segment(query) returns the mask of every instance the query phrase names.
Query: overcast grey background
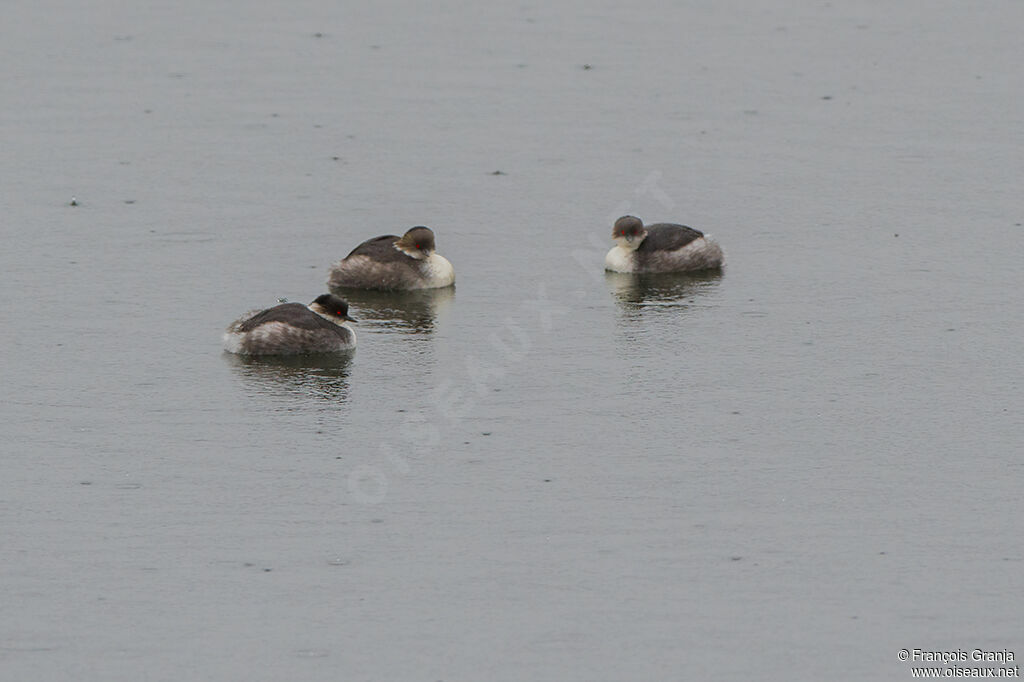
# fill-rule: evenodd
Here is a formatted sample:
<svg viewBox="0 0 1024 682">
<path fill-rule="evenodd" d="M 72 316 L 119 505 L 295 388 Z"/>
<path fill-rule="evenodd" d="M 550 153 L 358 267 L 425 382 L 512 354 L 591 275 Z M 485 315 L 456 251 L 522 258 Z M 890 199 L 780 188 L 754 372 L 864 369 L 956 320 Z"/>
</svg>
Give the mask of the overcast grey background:
<svg viewBox="0 0 1024 682">
<path fill-rule="evenodd" d="M 376 3 L 40 1 L 7 3 L 0 26 L 3 404 L 0 497 L 0 678 L 7 680 L 849 680 L 910 678 L 898 649 L 1021 649 L 1023 576 L 1021 417 L 1022 75 L 1020 2 L 736 2 Z M 456 291 L 407 299 L 352 298 L 360 347 L 349 363 L 244 363 L 221 353 L 221 329 L 245 309 L 322 294 L 328 267 L 363 238 L 428 224 L 459 275 Z M 721 276 L 636 281 L 601 272 L 613 218 L 625 213 L 686 223 L 716 235 L 729 260 Z"/>
</svg>

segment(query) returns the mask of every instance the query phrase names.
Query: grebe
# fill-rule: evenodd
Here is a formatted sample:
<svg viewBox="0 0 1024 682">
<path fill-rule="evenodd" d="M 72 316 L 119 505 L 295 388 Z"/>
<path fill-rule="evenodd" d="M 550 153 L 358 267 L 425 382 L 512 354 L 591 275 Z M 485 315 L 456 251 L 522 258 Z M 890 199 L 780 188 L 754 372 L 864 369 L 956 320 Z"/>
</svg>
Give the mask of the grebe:
<svg viewBox="0 0 1024 682">
<path fill-rule="evenodd" d="M 279 355 L 336 352 L 354 349 L 356 345 L 356 333 L 345 323 L 357 321 L 348 316 L 348 303 L 332 294 L 323 294 L 307 306 L 297 303 L 285 303 L 259 311 L 251 311 L 231 324 L 223 336 L 225 350 L 242 355 Z"/>
<path fill-rule="evenodd" d="M 406 290 L 440 288 L 452 285 L 456 279 L 451 262 L 435 252 L 434 234 L 428 227 L 418 226 L 410 229 L 400 238 L 394 235 L 385 235 L 365 241 L 358 246 L 346 257 L 332 266 L 327 283 L 330 288 L 350 288 L 384 290 Z"/>
<path fill-rule="evenodd" d="M 606 254 L 605 265 L 607 270 L 624 273 L 654 273 L 695 271 L 723 267 L 724 255 L 719 245 L 699 231 L 680 224 L 660 223 L 644 226 L 639 218 L 632 216 L 624 216 L 615 221 L 612 237 L 618 244 Z"/>
</svg>

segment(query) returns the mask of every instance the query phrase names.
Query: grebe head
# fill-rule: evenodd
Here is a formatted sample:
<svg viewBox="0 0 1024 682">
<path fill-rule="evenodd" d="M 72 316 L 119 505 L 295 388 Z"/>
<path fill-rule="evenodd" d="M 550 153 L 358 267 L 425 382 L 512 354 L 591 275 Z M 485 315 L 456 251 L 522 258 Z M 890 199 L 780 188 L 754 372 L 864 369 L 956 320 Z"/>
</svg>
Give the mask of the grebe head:
<svg viewBox="0 0 1024 682">
<path fill-rule="evenodd" d="M 424 226 L 417 226 L 408 230 L 400 239 L 395 242 L 395 247 L 413 258 L 422 260 L 429 257 L 435 251 L 435 242 L 434 233 L 428 228 Z"/>
<path fill-rule="evenodd" d="M 626 250 L 634 250 L 638 248 L 640 244 L 647 235 L 647 231 L 644 227 L 642 222 L 638 217 L 626 215 L 619 218 L 614 224 L 612 237 L 618 244 L 622 248 Z"/>
<path fill-rule="evenodd" d="M 308 306 L 312 311 L 340 324 L 345 321 L 356 322 L 357 320 L 348 315 L 348 303 L 342 299 L 332 294 L 323 294 L 318 297 Z"/>
</svg>

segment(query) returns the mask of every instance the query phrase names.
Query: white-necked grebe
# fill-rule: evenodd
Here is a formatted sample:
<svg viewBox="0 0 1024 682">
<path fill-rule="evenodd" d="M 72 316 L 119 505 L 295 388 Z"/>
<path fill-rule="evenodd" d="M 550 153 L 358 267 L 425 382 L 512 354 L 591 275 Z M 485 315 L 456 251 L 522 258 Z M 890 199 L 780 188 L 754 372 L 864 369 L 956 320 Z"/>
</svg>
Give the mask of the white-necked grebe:
<svg viewBox="0 0 1024 682">
<path fill-rule="evenodd" d="M 695 271 L 722 267 L 724 260 L 723 252 L 718 244 L 698 230 L 680 224 L 660 223 L 644 226 L 641 220 L 633 216 L 624 216 L 615 221 L 612 237 L 618 244 L 606 254 L 605 265 L 607 270 L 624 273 L 654 273 Z"/>
<path fill-rule="evenodd" d="M 297 303 L 285 303 L 263 310 L 251 311 L 231 324 L 223 335 L 224 347 L 228 352 L 245 355 L 281 355 L 336 352 L 354 349 L 356 345 L 356 333 L 345 323 L 356 320 L 348 316 L 348 303 L 332 294 L 323 294 L 307 306 Z"/>
<path fill-rule="evenodd" d="M 350 288 L 384 290 L 409 290 L 439 288 L 452 285 L 455 280 L 454 269 L 449 261 L 435 252 L 434 234 L 428 227 L 419 226 L 409 229 L 402 237 L 386 235 L 365 241 L 358 246 L 346 257 L 332 266 L 327 283 L 332 288 Z"/>
</svg>

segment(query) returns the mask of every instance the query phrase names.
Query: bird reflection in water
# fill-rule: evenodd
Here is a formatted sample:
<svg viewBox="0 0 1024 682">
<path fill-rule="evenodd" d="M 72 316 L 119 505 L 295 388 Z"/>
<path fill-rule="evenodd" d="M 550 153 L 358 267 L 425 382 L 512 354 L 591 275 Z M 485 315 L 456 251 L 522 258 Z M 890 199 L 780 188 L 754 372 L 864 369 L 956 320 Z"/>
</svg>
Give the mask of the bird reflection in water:
<svg viewBox="0 0 1024 682">
<path fill-rule="evenodd" d="M 297 397 L 314 397 L 329 401 L 346 401 L 348 396 L 350 366 L 354 353 L 350 352 L 307 354 L 276 356 L 249 356 L 224 353 L 225 360 L 231 364 L 236 375 L 242 378 L 249 387 L 277 396 L 282 395 L 282 391 Z"/>
<path fill-rule="evenodd" d="M 656 310 L 689 308 L 699 304 L 699 299 L 715 290 L 719 285 L 722 278 L 722 270 L 717 269 L 691 273 L 661 273 L 631 274 L 606 272 L 606 281 L 618 304 L 628 313 L 639 314 L 646 310 Z"/>
<path fill-rule="evenodd" d="M 342 296 L 358 311 L 359 328 L 382 332 L 395 332 L 411 334 L 431 334 L 434 330 L 437 316 L 454 300 L 455 287 L 450 286 L 445 288 L 402 291 L 379 291 L 344 288 L 332 288 L 332 293 Z"/>
</svg>

